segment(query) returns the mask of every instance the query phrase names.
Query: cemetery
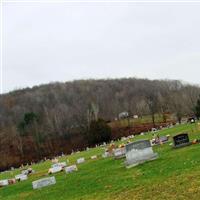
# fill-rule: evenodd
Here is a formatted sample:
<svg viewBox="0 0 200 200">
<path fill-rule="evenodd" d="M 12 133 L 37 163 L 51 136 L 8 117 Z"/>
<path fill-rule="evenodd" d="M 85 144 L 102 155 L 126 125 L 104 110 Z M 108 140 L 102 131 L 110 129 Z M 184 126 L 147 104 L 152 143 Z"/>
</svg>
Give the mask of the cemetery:
<svg viewBox="0 0 200 200">
<path fill-rule="evenodd" d="M 200 136 L 200 132 L 195 123 L 178 125 L 153 132 L 145 133 L 137 136 L 123 137 L 122 140 L 113 141 L 109 144 L 104 145 L 100 145 L 94 148 L 89 148 L 85 151 L 75 152 L 70 155 L 65 155 L 41 162 L 22 169 L 14 169 L 0 174 L 0 199 L 13 200 L 21 199 L 26 200 L 46 199 L 50 200 L 61 199 L 87 199 L 91 200 L 96 199 L 169 199 L 190 199 L 191 195 L 195 199 L 200 199 L 200 182 L 198 181 L 200 176 L 200 147 L 199 142 Z M 152 189 L 154 192 L 152 198 Z M 173 188 L 176 188 L 175 192 Z"/>
</svg>

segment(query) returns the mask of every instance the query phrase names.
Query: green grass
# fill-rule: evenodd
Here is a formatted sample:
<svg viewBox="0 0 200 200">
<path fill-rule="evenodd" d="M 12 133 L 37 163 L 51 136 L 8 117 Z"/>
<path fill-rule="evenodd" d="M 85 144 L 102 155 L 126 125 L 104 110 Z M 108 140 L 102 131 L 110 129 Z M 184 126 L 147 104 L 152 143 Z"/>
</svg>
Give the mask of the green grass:
<svg viewBox="0 0 200 200">
<path fill-rule="evenodd" d="M 193 145 L 178 149 L 174 149 L 168 144 L 172 141 L 168 143 L 160 146 L 154 146 L 154 151 L 158 153 L 159 157 L 157 160 L 145 163 L 130 169 L 126 169 L 124 166 L 124 160 L 115 160 L 112 158 L 101 158 L 101 154 L 105 151 L 100 147 L 91 149 L 87 151 L 64 157 L 58 161 L 64 161 L 69 159 L 70 164 L 74 164 L 77 158 L 84 156 L 87 159 L 85 163 L 78 165 L 79 171 L 71 174 L 66 174 L 63 172 L 55 174 L 57 184 L 38 190 L 32 190 L 32 181 L 39 179 L 47 174 L 48 169 L 51 165 L 51 161 L 49 161 L 31 166 L 36 170 L 36 174 L 30 176 L 27 181 L 22 182 L 2 188 L 0 188 L 0 199 L 5 200 L 57 200 L 79 199 L 100 200 L 105 199 L 109 200 L 118 199 L 171 199 L 200 199 L 200 144 Z M 159 134 L 164 135 L 170 134 L 171 136 L 183 132 L 188 132 L 191 140 L 196 138 L 200 138 L 200 132 L 197 128 L 197 125 L 193 124 L 194 125 L 182 125 L 160 131 Z M 12 172 L 0 173 L 0 179 L 11 178 L 16 174 L 19 173 L 19 169 Z M 151 134 L 140 136 L 136 136 L 133 140 L 148 138 L 152 138 Z M 95 155 L 99 156 L 97 160 L 91 160 L 89 156 Z"/>
</svg>

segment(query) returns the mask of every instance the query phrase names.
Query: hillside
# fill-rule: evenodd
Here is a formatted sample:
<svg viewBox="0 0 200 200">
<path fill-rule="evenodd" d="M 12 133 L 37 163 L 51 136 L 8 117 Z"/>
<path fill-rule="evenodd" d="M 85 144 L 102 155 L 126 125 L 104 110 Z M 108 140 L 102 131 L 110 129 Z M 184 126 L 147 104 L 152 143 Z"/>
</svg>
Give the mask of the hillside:
<svg viewBox="0 0 200 200">
<path fill-rule="evenodd" d="M 15 91 L 0 96 L 0 165 L 0 169 L 4 169 L 12 166 L 18 166 L 22 163 L 41 160 L 42 158 L 57 155 L 63 153 L 69 153 L 73 150 L 86 148 L 89 144 L 86 136 L 89 125 L 91 121 L 97 118 L 102 118 L 108 122 L 113 121 L 118 117 L 119 113 L 126 111 L 132 116 L 136 114 L 140 117 L 147 115 L 154 116 L 156 113 L 163 117 L 165 113 L 173 113 L 179 121 L 185 115 L 191 115 L 195 104 L 200 93 L 200 88 L 196 86 L 188 85 L 183 84 L 179 81 L 156 80 L 152 81 L 145 79 L 139 79 L 132 78 L 128 79 L 98 80 L 84 80 L 62 83 L 53 83 Z M 30 121 L 30 119 L 35 119 L 34 123 L 25 126 L 25 122 Z M 117 138 L 116 134 L 118 129 L 116 129 L 113 137 Z M 120 134 L 124 134 L 123 130 Z"/>
<path fill-rule="evenodd" d="M 172 136 L 184 132 L 188 132 L 191 141 L 200 138 L 200 130 L 198 124 L 183 125 L 179 125 L 172 128 L 166 129 L 159 131 L 160 136 L 170 134 L 170 141 L 165 144 L 152 147 L 158 153 L 159 157 L 157 160 L 151 161 L 135 167 L 134 168 L 126 169 L 124 165 L 124 159 L 119 160 L 115 160 L 112 158 L 102 158 L 101 155 L 105 150 L 101 147 L 93 148 L 88 151 L 79 152 L 72 155 L 65 156 L 59 159 L 59 161 L 65 161 L 69 160 L 69 164 L 74 164 L 77 158 L 84 156 L 87 162 L 78 165 L 78 171 L 70 174 L 66 174 L 62 172 L 55 174 L 57 182 L 55 185 L 44 188 L 40 190 L 33 190 L 31 183 L 33 181 L 43 177 L 48 177 L 47 173 L 48 169 L 51 165 L 51 161 L 46 161 L 39 164 L 32 165 L 32 169 L 36 170 L 36 174 L 31 175 L 27 181 L 20 182 L 0 189 L 0 199 L 13 200 L 36 200 L 41 199 L 56 200 L 68 199 L 76 200 L 80 199 L 85 200 L 95 200 L 102 199 L 113 200 L 123 199 L 146 200 L 150 199 L 154 200 L 167 199 L 174 200 L 178 199 L 183 200 L 196 199 L 200 199 L 200 184 L 199 180 L 200 176 L 200 159 L 199 155 L 200 151 L 200 146 L 197 144 L 178 149 L 174 149 L 169 145 L 172 141 Z M 7 172 L 0 174 L 0 179 L 10 178 L 19 173 L 19 169 Z M 150 133 L 144 136 L 138 135 L 132 141 L 136 141 L 140 139 L 152 139 L 152 134 Z M 98 160 L 92 160 L 89 158 L 93 155 L 98 155 Z M 123 142 L 117 142 L 118 145 Z"/>
</svg>

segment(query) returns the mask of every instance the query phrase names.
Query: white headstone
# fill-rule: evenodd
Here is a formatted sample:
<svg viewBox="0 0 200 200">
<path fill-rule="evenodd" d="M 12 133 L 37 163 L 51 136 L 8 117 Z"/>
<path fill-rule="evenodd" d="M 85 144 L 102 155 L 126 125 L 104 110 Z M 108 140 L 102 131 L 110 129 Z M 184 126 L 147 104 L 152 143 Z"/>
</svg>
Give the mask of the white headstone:
<svg viewBox="0 0 200 200">
<path fill-rule="evenodd" d="M 45 178 L 37 180 L 32 182 L 33 189 L 37 189 L 51 185 L 56 184 L 56 181 L 55 177 L 47 177 L 49 178 Z"/>
<path fill-rule="evenodd" d="M 0 180 L 0 187 L 7 186 L 9 184 L 7 179 L 3 180 Z"/>
<path fill-rule="evenodd" d="M 64 169 L 60 166 L 57 166 L 50 168 L 48 172 L 49 173 L 56 173 L 62 171 Z"/>
<path fill-rule="evenodd" d="M 57 167 L 62 167 L 63 168 L 67 166 L 66 162 L 61 162 L 59 163 L 54 164 L 53 163 L 52 168 Z"/>
<path fill-rule="evenodd" d="M 77 159 L 77 164 L 80 164 L 85 162 L 85 158 L 82 157 L 82 158 Z"/>
<path fill-rule="evenodd" d="M 92 156 L 91 157 L 92 160 L 97 159 L 97 155 L 94 155 Z"/>
<path fill-rule="evenodd" d="M 23 181 L 28 179 L 27 175 L 23 174 L 18 174 L 20 175 L 16 175 L 15 178 L 15 179 L 19 181 Z"/>
<path fill-rule="evenodd" d="M 72 166 L 65 167 L 65 171 L 66 173 L 70 173 L 74 171 L 78 171 L 78 169 L 76 165 L 70 165 Z"/>
<path fill-rule="evenodd" d="M 102 153 L 102 157 L 105 158 L 110 157 L 112 155 L 110 153 L 106 151 L 103 155 Z"/>
</svg>

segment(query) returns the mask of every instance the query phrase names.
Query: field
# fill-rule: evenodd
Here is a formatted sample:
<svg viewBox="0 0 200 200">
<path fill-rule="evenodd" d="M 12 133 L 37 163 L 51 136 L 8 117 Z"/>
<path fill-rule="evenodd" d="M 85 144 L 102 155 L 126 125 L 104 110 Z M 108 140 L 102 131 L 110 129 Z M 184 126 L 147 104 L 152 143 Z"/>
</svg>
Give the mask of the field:
<svg viewBox="0 0 200 200">
<path fill-rule="evenodd" d="M 84 156 L 87 159 L 85 163 L 78 165 L 79 170 L 71 174 L 66 174 L 62 172 L 55 175 L 57 181 L 56 185 L 51 186 L 38 190 L 32 190 L 32 181 L 44 177 L 51 165 L 51 161 L 48 161 L 31 166 L 37 172 L 33 175 L 31 175 L 27 181 L 22 182 L 2 188 L 0 188 L 0 200 L 66 200 L 70 199 L 89 200 L 98 200 L 141 199 L 152 199 L 150 200 L 163 199 L 170 200 L 176 199 L 180 200 L 195 199 L 200 199 L 200 144 L 197 144 L 178 149 L 174 149 L 169 145 L 171 141 L 163 145 L 153 147 L 154 151 L 158 153 L 159 157 L 157 160 L 145 163 L 130 169 L 126 169 L 124 166 L 124 159 L 120 160 L 115 160 L 112 158 L 102 158 L 101 155 L 104 151 L 103 147 L 94 148 L 87 151 L 64 157 L 58 161 L 64 161 L 69 159 L 70 164 L 74 164 L 77 158 Z M 178 125 L 172 128 L 159 131 L 160 136 L 169 134 L 172 136 L 182 132 L 188 132 L 191 140 L 196 138 L 200 138 L 200 131 L 197 127 L 197 124 L 187 124 L 183 125 Z M 0 173 L 0 179 L 11 178 L 20 171 L 15 169 L 13 172 Z M 136 136 L 133 140 L 152 138 L 152 134 L 150 132 L 148 135 Z M 100 157 L 96 160 L 91 160 L 89 156 L 97 155 Z"/>
</svg>

